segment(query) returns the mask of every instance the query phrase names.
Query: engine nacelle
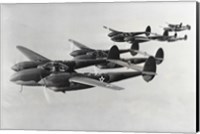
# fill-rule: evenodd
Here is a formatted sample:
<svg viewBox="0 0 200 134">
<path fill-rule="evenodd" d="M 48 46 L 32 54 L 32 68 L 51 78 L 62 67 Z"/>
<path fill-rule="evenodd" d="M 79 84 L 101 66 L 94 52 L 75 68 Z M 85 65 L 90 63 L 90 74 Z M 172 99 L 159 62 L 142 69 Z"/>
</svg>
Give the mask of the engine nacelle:
<svg viewBox="0 0 200 134">
<path fill-rule="evenodd" d="M 70 53 L 70 55 L 74 57 L 81 55 L 85 55 L 86 53 L 86 51 L 82 50 L 76 50 Z"/>
<path fill-rule="evenodd" d="M 26 69 L 34 68 L 43 63 L 41 62 L 27 61 L 23 61 L 25 62 L 20 62 L 11 67 L 12 69 L 13 70 L 18 72 L 19 71 Z"/>
</svg>

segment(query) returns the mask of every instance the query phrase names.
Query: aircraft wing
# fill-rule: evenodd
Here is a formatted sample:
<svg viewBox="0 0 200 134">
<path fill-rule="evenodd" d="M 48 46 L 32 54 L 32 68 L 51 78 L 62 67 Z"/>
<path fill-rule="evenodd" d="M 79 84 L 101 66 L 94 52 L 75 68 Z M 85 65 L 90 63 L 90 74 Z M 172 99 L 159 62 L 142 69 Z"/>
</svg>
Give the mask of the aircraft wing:
<svg viewBox="0 0 200 134">
<path fill-rule="evenodd" d="M 103 26 L 104 29 L 107 29 L 112 32 L 121 32 L 119 31 L 115 30 L 106 26 Z"/>
<path fill-rule="evenodd" d="M 108 60 L 104 59 L 86 59 L 88 60 L 82 59 L 77 59 L 70 62 L 73 62 L 75 65 L 75 69 L 77 69 L 90 66 L 98 64 L 104 63 Z"/>
<path fill-rule="evenodd" d="M 69 38 L 69 42 L 71 42 L 77 47 L 81 49 L 90 50 L 94 50 L 90 48 L 85 45 L 82 44 L 74 40 L 70 39 Z"/>
<path fill-rule="evenodd" d="M 101 81 L 98 81 L 98 80 L 86 77 L 78 76 L 80 77 L 76 76 L 74 77 L 72 77 L 68 80 L 70 81 L 79 83 L 88 85 L 93 86 L 101 87 L 111 89 L 117 90 L 121 90 L 124 88 L 117 86 L 116 86 L 112 84 Z"/>
<path fill-rule="evenodd" d="M 20 51 L 28 58 L 32 61 L 47 61 L 45 62 L 51 61 L 51 60 L 35 52 L 34 52 L 31 50 L 22 46 L 17 46 L 17 49 Z"/>
</svg>

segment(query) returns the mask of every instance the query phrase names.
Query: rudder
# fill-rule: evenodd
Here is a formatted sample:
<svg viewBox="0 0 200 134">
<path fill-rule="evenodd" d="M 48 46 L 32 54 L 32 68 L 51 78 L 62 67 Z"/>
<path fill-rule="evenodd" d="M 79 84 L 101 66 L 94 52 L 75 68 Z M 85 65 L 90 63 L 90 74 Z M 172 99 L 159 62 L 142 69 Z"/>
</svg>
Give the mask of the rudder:
<svg viewBox="0 0 200 134">
<path fill-rule="evenodd" d="M 134 44 L 133 42 L 130 49 L 131 51 L 130 52 L 132 56 L 134 56 L 138 53 L 134 50 L 139 50 L 139 43 L 138 42 L 134 42 Z"/>
<path fill-rule="evenodd" d="M 155 55 L 156 63 L 158 65 L 162 63 L 164 58 L 164 52 L 162 48 L 159 48 Z"/>
<path fill-rule="evenodd" d="M 169 36 L 169 32 L 166 30 L 165 32 L 164 30 L 163 36 Z"/>
<path fill-rule="evenodd" d="M 146 36 L 149 36 L 151 32 L 151 27 L 149 26 L 147 26 L 145 31 L 146 33 L 145 32 Z"/>
<path fill-rule="evenodd" d="M 143 79 L 147 82 L 151 81 L 155 76 L 156 74 L 156 62 L 154 57 L 150 56 L 145 63 L 144 66 L 142 73 Z"/>
<path fill-rule="evenodd" d="M 111 47 L 107 58 L 110 59 L 120 59 L 120 53 L 118 47 L 115 45 Z"/>
</svg>

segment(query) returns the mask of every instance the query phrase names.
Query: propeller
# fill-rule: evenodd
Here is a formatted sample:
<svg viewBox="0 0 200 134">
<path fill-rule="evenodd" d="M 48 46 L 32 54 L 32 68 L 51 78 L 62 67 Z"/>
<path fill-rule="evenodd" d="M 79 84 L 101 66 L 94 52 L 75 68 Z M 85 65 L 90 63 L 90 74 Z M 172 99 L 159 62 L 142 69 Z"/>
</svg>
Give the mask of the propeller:
<svg viewBox="0 0 200 134">
<path fill-rule="evenodd" d="M 47 90 L 46 86 L 44 86 L 43 89 L 43 91 L 45 99 L 49 105 L 51 102 L 50 97 Z"/>
<path fill-rule="evenodd" d="M 22 84 L 19 92 L 22 93 L 23 89 L 23 85 Z"/>
<path fill-rule="evenodd" d="M 49 94 L 48 93 L 46 86 L 47 88 L 46 83 L 46 82 L 44 78 L 43 79 L 40 72 L 40 77 L 44 84 L 43 89 L 43 91 L 45 99 L 49 105 L 51 103 Z"/>
<path fill-rule="evenodd" d="M 15 69 L 19 68 L 19 63 L 18 65 L 19 62 L 17 61 L 20 61 L 20 58 L 18 58 L 14 60 L 14 64 L 11 68 L 16 71 L 20 71 Z M 20 55 L 20 57 L 21 57 L 21 56 Z"/>
</svg>

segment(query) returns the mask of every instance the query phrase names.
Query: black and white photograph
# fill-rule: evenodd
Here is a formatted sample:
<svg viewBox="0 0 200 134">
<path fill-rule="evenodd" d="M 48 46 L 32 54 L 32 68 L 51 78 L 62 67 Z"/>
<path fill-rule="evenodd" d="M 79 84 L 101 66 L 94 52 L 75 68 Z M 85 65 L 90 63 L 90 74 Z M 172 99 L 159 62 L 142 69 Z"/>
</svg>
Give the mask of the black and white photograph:
<svg viewBox="0 0 200 134">
<path fill-rule="evenodd" d="M 97 3 L 93 2 L 65 3 L 42 3 L 32 4 L 28 3 L 14 4 L 1 4 L 1 99 L 0 103 L 1 123 L 1 129 L 8 130 L 34 130 L 83 131 L 118 132 L 197 132 L 197 113 L 198 67 L 197 58 L 198 60 L 197 17 L 197 3 L 186 1 L 184 2 L 111 2 L 105 3 L 101 2 Z"/>
</svg>

